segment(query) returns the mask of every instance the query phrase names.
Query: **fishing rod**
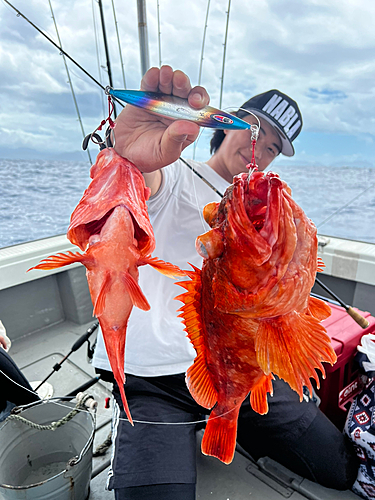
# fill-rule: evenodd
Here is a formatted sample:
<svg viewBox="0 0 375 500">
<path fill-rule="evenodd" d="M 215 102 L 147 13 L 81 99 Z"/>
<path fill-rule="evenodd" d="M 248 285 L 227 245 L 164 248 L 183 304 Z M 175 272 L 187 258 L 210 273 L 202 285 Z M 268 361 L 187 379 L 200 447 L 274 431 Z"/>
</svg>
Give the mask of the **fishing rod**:
<svg viewBox="0 0 375 500">
<path fill-rule="evenodd" d="M 10 6 L 17 14 L 17 15 L 22 17 L 51 43 L 63 54 L 70 60 L 93 81 L 103 90 L 106 91 L 106 88 L 89 73 L 85 69 L 57 44 L 39 28 L 31 21 L 21 12 L 8 1 L 10 0 L 4 0 L 4 2 Z M 350 306 L 349 306 L 324 284 L 317 278 L 316 279 L 317 284 L 323 288 L 326 292 L 337 300 L 345 309 L 350 316 L 363 328 L 365 328 L 369 325 L 368 321 Z M 123 107 L 125 106 L 113 95 L 113 92 L 111 92 L 111 98 L 117 102 Z M 193 172 L 198 175 L 194 169 L 188 165 Z M 222 196 L 220 192 L 218 194 Z"/>
<path fill-rule="evenodd" d="M 102 30 L 103 35 L 104 43 L 106 58 L 107 69 L 110 87 L 113 87 L 112 73 L 111 68 L 107 38 L 105 24 L 103 8 L 102 4 L 102 0 L 98 0 Z M 117 117 L 116 107 L 114 105 L 113 109 L 115 118 Z"/>
<path fill-rule="evenodd" d="M 337 303 L 343 307 L 346 311 L 354 320 L 358 324 L 365 330 L 369 325 L 369 321 L 365 318 L 351 306 L 348 305 L 339 297 L 326 285 L 318 278 L 316 276 L 315 282 L 329 294 L 333 298 L 337 301 Z M 223 199 L 223 195 L 185 160 L 181 156 L 179 159 L 195 174 L 204 182 L 215 192 Z"/>
<path fill-rule="evenodd" d="M 69 353 L 59 362 L 54 365 L 52 370 L 38 386 L 33 390 L 36 392 L 54 373 L 60 370 L 61 366 L 68 358 L 72 353 L 76 351 L 87 341 L 89 350 L 91 349 L 89 341 L 89 338 L 95 331 L 98 327 L 100 323 L 96 322 L 87 329 L 87 330 L 73 345 Z M 78 388 L 82 390 L 82 387 Z M 86 386 L 83 388 L 87 388 Z M 95 383 L 95 381 L 92 382 Z"/>
<path fill-rule="evenodd" d="M 51 43 L 66 57 L 72 62 L 85 74 L 93 81 L 103 90 L 106 88 L 97 80 L 86 70 L 66 52 L 62 47 L 57 44 L 46 34 L 37 26 L 20 11 L 13 5 L 7 0 L 2 0 L 7 4 L 18 14 L 16 15 L 22 17 L 26 21 L 33 27 Z M 113 95 L 112 97 L 115 101 L 123 107 L 125 106 L 115 97 Z"/>
<path fill-rule="evenodd" d="M 356 311 L 355 311 L 353 307 L 349 306 L 341 299 L 326 285 L 318 278 L 316 276 L 315 282 L 322 288 L 338 302 L 341 306 L 345 308 L 346 312 L 365 330 L 369 325 L 369 321 Z"/>
</svg>

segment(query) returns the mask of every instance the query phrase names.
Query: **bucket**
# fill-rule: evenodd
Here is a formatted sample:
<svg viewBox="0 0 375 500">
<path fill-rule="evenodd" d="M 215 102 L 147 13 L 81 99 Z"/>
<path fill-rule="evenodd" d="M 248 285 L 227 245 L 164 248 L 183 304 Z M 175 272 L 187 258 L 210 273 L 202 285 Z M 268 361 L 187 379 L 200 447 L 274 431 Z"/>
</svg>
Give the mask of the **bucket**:
<svg viewBox="0 0 375 500">
<path fill-rule="evenodd" d="M 92 467 L 92 453 L 95 424 L 94 417 L 91 413 L 81 411 L 65 424 L 53 431 L 35 429 L 18 420 L 7 420 L 0 425 L 0 500 L 84 500 L 88 498 Z M 67 415 L 75 406 L 71 403 L 58 404 L 51 402 L 39 402 L 34 405 L 23 410 L 21 416 L 37 424 L 46 425 L 59 420 Z"/>
</svg>

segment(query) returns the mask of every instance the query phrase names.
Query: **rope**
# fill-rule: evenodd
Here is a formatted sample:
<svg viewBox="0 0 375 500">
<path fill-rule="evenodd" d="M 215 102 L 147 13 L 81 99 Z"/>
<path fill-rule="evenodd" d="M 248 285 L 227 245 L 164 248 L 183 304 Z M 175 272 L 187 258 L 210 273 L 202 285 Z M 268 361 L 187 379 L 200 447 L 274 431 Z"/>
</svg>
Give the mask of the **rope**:
<svg viewBox="0 0 375 500">
<path fill-rule="evenodd" d="M 104 442 L 96 448 L 96 449 L 93 453 L 93 457 L 101 456 L 105 454 L 108 450 L 110 447 L 112 443 L 112 431 L 111 431 Z"/>
<path fill-rule="evenodd" d="M 65 416 L 59 420 L 55 422 L 51 422 L 51 424 L 45 425 L 38 424 L 27 419 L 21 416 L 22 415 L 12 414 L 7 417 L 6 421 L 15 420 L 19 421 L 32 428 L 42 431 L 46 430 L 53 431 L 69 422 L 69 421 L 73 419 L 76 414 L 85 409 L 84 403 L 92 396 L 86 394 L 77 403 L 74 409 Z"/>
</svg>

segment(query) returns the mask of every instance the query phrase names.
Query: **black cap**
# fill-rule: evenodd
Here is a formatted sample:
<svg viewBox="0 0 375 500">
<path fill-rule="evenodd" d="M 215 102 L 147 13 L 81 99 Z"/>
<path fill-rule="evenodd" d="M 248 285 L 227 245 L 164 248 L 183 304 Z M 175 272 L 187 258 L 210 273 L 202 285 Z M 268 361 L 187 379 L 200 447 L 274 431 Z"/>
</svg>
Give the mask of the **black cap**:
<svg viewBox="0 0 375 500">
<path fill-rule="evenodd" d="M 281 153 L 286 156 L 293 156 L 295 151 L 292 142 L 298 135 L 302 128 L 302 116 L 297 103 L 288 96 L 277 90 L 271 90 L 253 97 L 244 103 L 241 108 L 251 111 L 256 115 L 264 119 L 268 122 L 275 128 L 279 135 L 282 143 Z M 245 118 L 248 114 L 240 108 L 236 114 L 240 118 Z"/>
</svg>

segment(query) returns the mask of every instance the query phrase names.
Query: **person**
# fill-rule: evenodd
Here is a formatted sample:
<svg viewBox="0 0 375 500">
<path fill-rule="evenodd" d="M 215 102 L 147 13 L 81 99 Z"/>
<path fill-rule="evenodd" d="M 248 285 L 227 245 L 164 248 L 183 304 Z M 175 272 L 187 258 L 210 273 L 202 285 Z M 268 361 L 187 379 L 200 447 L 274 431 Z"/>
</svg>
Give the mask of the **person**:
<svg viewBox="0 0 375 500">
<path fill-rule="evenodd" d="M 33 390 L 29 383 L 7 351 L 7 350 L 10 343 L 0 320 L 0 384 L 1 388 L 0 405 L 0 423 L 8 417 L 13 407 L 19 405 L 31 403 L 40 399 L 38 395 Z"/>
<path fill-rule="evenodd" d="M 126 394 L 135 426 L 127 423 L 116 383 L 113 392 L 115 399 L 113 426 L 114 451 L 109 479 L 109 489 L 114 489 L 116 500 L 151 499 L 193 500 L 195 496 L 195 469 L 196 427 L 193 423 L 201 420 L 210 412 L 193 401 L 185 383 L 185 373 L 195 357 L 195 352 L 188 340 L 176 311 L 180 304 L 172 299 L 182 291 L 172 281 L 147 266 L 140 268 L 140 285 L 151 306 L 151 310 L 147 312 L 134 308 L 128 326 L 125 352 Z M 199 128 L 196 123 L 180 120 L 172 121 L 132 106 L 126 106 L 119 116 L 114 130 L 116 151 L 131 161 L 140 169 L 151 192 L 148 208 L 156 239 L 154 255 L 187 270 L 187 262 L 201 268 L 202 261 L 195 249 L 195 238 L 208 229 L 201 219 L 202 208 L 209 202 L 218 201 L 236 174 L 247 171 L 246 166 L 251 160 L 251 138 L 249 130 L 217 130 L 211 142 L 212 157 L 206 162 L 180 159 L 181 152 L 197 138 Z M 298 474 L 331 488 L 342 489 L 350 488 L 356 477 L 358 466 L 356 456 L 348 440 L 323 414 L 311 400 L 300 402 L 297 394 L 277 378 L 274 382 L 274 395 L 269 399 L 269 413 L 261 416 L 253 411 L 247 398 L 243 403 L 238 421 L 238 443 L 256 459 L 265 456 L 271 457 Z M 255 159 L 259 170 L 264 171 L 279 154 L 294 155 L 293 141 L 302 129 L 302 117 L 296 102 L 276 89 L 249 99 L 241 108 L 252 111 L 260 120 L 260 131 L 255 150 Z M 141 89 L 188 98 L 190 105 L 198 109 L 208 104 L 209 98 L 205 88 L 191 86 L 187 75 L 168 66 L 150 69 L 142 78 Z M 103 376 L 110 380 L 110 369 L 102 337 L 99 336 L 93 363 Z M 236 115 L 252 124 L 257 122 L 255 117 L 240 109 Z M 187 425 L 156 425 L 152 422 L 183 423 Z M 186 163 L 202 176 L 209 184 L 194 174 Z"/>
</svg>

